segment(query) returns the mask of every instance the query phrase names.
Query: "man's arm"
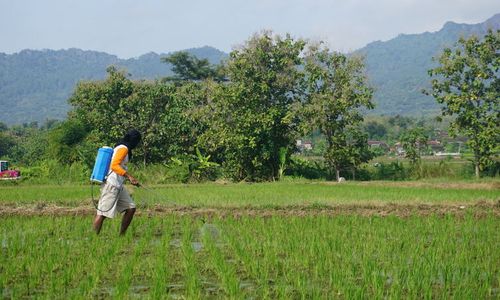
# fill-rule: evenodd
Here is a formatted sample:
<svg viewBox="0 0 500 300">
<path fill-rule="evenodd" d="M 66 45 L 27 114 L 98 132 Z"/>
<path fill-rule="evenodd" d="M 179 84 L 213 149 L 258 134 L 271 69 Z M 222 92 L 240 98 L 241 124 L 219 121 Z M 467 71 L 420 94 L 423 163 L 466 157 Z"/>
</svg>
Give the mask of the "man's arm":
<svg viewBox="0 0 500 300">
<path fill-rule="evenodd" d="M 111 164 L 111 170 L 117 174 L 125 177 L 134 185 L 139 185 L 139 183 L 137 179 L 136 179 L 124 169 L 122 168 L 121 163 L 124 160 L 128 153 L 128 149 L 125 147 L 120 147 L 116 152 L 113 157 Z"/>
</svg>

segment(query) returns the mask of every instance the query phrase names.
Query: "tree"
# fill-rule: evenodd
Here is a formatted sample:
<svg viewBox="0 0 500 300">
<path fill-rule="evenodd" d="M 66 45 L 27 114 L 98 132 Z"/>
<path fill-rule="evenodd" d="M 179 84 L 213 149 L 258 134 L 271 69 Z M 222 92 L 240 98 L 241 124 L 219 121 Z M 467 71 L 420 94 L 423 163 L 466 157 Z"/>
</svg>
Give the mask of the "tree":
<svg viewBox="0 0 500 300">
<path fill-rule="evenodd" d="M 88 132 L 84 125 L 79 121 L 74 119 L 70 119 L 58 124 L 58 126 L 50 131 L 48 137 L 48 146 L 47 153 L 53 158 L 63 163 L 71 163 L 81 160 L 79 145 L 85 138 Z"/>
<path fill-rule="evenodd" d="M 367 162 L 374 157 L 374 153 L 371 150 L 368 144 L 367 135 L 362 132 L 360 128 L 352 128 L 348 130 L 347 141 L 347 146 L 349 150 L 349 155 L 348 153 L 349 160 L 348 164 L 350 165 L 352 173 L 352 179 L 355 180 L 356 178 L 356 168 L 363 163 Z"/>
<path fill-rule="evenodd" d="M 306 58 L 305 70 L 307 81 L 307 97 L 303 109 L 304 124 L 306 129 L 311 130 L 318 128 L 325 137 L 327 142 L 327 146 L 324 156 L 332 176 L 334 173 L 338 182 L 341 169 L 354 165 L 358 165 L 367 159 L 361 159 L 361 151 L 355 150 L 363 144 L 358 142 L 361 137 L 355 129 L 364 120 L 359 110 L 361 108 L 374 108 L 371 99 L 374 90 L 368 86 L 366 77 L 364 73 L 364 64 L 361 57 L 348 57 L 340 53 L 332 52 L 326 47 L 318 45 L 310 48 Z M 366 144 L 366 137 L 363 138 Z"/>
<path fill-rule="evenodd" d="M 201 83 L 188 83 L 178 86 L 156 82 L 137 82 L 131 95 L 121 101 L 120 108 L 117 114 L 119 122 L 114 126 L 122 128 L 132 127 L 138 129 L 142 134 L 142 146 L 133 151 L 143 160 L 144 164 L 151 162 L 165 162 L 171 158 L 188 152 L 194 153 L 198 134 L 196 133 L 197 125 L 196 121 L 190 117 L 189 111 L 195 107 L 197 103 L 202 102 L 203 92 L 203 87 Z"/>
<path fill-rule="evenodd" d="M 8 130 L 8 127 L 5 123 L 1 122 L 0 123 L 0 132 L 4 132 Z"/>
<path fill-rule="evenodd" d="M 432 94 L 439 103 L 443 104 L 442 115 L 448 115 L 456 117 L 450 125 L 451 136 L 461 134 L 469 138 L 467 143 L 474 153 L 474 164 L 476 178 L 480 177 L 480 169 L 492 162 L 492 156 L 498 155 L 500 148 L 500 80 L 499 76 L 500 60 L 500 29 L 495 32 L 490 30 L 481 40 L 476 37 L 472 37 L 468 39 L 461 38 L 454 49 L 446 48 L 438 58 L 439 66 L 428 71 L 432 78 Z"/>
<path fill-rule="evenodd" d="M 289 36 L 273 36 L 269 31 L 254 36 L 243 46 L 231 52 L 226 68 L 226 72 L 229 82 L 214 87 L 205 111 L 208 127 L 207 131 L 200 137 L 199 145 L 209 151 L 214 159 L 221 162 L 227 175 L 237 180 L 267 180 L 279 177 L 281 148 L 285 148 L 287 157 L 294 152 L 298 123 L 292 112 L 292 107 L 300 101 L 302 73 L 299 68 L 302 62 L 300 55 L 306 42 L 300 40 L 295 40 Z"/>
<path fill-rule="evenodd" d="M 11 127 L 7 132 L 0 133 L 0 156 L 5 156 L 10 160 L 15 163 L 28 164 L 32 164 L 44 159 L 48 144 L 47 137 L 48 130 L 42 128 L 17 125 Z"/>
<path fill-rule="evenodd" d="M 123 135 L 124 128 L 117 127 L 117 114 L 121 108 L 120 106 L 123 99 L 129 97 L 134 92 L 134 85 L 132 81 L 128 79 L 125 73 L 113 67 L 107 68 L 108 76 L 104 81 L 97 81 L 79 82 L 75 90 L 69 100 L 69 103 L 73 106 L 73 110 L 69 114 L 69 118 L 74 118 L 81 122 L 84 126 L 90 128 L 89 138 L 91 143 L 98 147 L 103 145 L 114 145 L 117 139 Z"/>
<path fill-rule="evenodd" d="M 10 151 L 16 144 L 16 143 L 13 137 L 0 131 L 0 157 L 8 156 L 10 152 Z"/>
<path fill-rule="evenodd" d="M 216 66 L 212 66 L 207 59 L 199 59 L 195 56 L 183 51 L 178 51 L 166 57 L 161 58 L 161 61 L 172 65 L 172 70 L 175 74 L 174 76 L 166 77 L 164 81 L 198 81 L 208 79 L 212 79 L 218 81 L 222 81 L 223 77 Z"/>
<path fill-rule="evenodd" d="M 385 137 L 387 133 L 387 128 L 382 124 L 378 122 L 374 121 L 368 121 L 364 126 L 364 128 L 367 133 L 369 138 L 372 139 L 380 139 Z"/>
<path fill-rule="evenodd" d="M 70 113 L 70 120 L 74 120 L 79 122 L 89 129 L 89 133 L 86 137 L 85 157 L 89 154 L 95 155 L 95 149 L 103 145 L 114 146 L 128 129 L 135 128 L 142 133 L 142 146 L 134 150 L 134 156 L 140 158 L 144 164 L 154 162 L 164 162 L 175 156 L 189 152 L 194 154 L 199 127 L 197 121 L 190 116 L 189 112 L 199 103 L 205 102 L 206 93 L 203 83 L 191 82 L 186 82 L 181 85 L 156 81 L 131 81 L 124 74 L 111 67 L 108 71 L 108 78 L 103 81 L 84 82 L 79 83 L 69 102 L 75 107 Z"/>
<path fill-rule="evenodd" d="M 420 127 L 416 127 L 408 131 L 402 135 L 401 140 L 402 146 L 405 152 L 405 156 L 409 159 L 412 165 L 415 166 L 420 162 L 421 152 L 426 146 L 427 141 L 428 137 L 425 133 L 424 128 Z"/>
</svg>

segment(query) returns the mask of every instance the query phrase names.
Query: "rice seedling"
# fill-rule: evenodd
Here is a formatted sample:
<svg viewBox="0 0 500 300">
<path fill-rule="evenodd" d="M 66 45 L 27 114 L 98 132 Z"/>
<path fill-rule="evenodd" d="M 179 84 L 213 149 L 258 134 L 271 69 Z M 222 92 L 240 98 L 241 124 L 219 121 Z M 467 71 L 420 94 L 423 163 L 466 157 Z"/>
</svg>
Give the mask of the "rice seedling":
<svg viewBox="0 0 500 300">
<path fill-rule="evenodd" d="M 261 299 L 290 298 L 322 299 L 341 298 L 500 298 L 500 219 L 494 215 L 477 216 L 466 214 L 462 216 L 444 215 L 397 217 L 329 216 L 217 217 L 203 220 L 187 216 L 137 217 L 126 237 L 117 237 L 119 222 L 111 223 L 97 236 L 92 233 L 90 218 L 65 216 L 61 217 L 29 217 L 13 216 L 0 218 L 0 295 L 4 298 L 156 298 L 257 298 Z"/>
</svg>

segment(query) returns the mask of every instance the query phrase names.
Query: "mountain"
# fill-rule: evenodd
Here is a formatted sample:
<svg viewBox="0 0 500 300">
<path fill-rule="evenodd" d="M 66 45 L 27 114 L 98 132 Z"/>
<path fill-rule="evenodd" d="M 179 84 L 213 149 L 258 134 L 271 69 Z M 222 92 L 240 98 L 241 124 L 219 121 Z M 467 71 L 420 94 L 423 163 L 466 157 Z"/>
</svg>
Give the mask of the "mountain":
<svg viewBox="0 0 500 300">
<path fill-rule="evenodd" d="M 137 58 L 121 59 L 113 55 L 101 52 L 76 49 L 65 50 L 26 50 L 13 54 L 0 53 L 0 123 L 17 124 L 34 121 L 43 122 L 47 119 L 63 119 L 70 108 L 67 101 L 78 81 L 104 79 L 106 75 L 106 68 L 111 65 L 126 69 L 133 79 L 153 79 L 171 75 L 170 66 L 160 61 L 161 57 L 169 54 L 148 53 Z M 500 13 L 482 23 L 470 25 L 448 22 L 438 32 L 427 32 L 420 34 L 402 34 L 390 40 L 373 42 L 354 52 L 366 56 L 367 73 L 372 84 L 376 90 L 374 97 L 376 109 L 370 113 L 392 115 L 419 115 L 437 113 L 440 108 L 432 97 L 423 95 L 421 90 L 429 87 L 430 80 L 427 71 L 436 65 L 431 58 L 439 56 L 444 47 L 453 46 L 459 37 L 472 35 L 483 36 L 489 28 L 500 30 Z M 212 63 L 217 63 L 226 58 L 227 54 L 210 46 L 185 50 L 200 58 L 206 58 Z"/>
<path fill-rule="evenodd" d="M 148 53 L 137 58 L 121 59 L 116 56 L 102 52 L 81 50 L 72 48 L 65 50 L 26 50 L 13 54 L 0 53 L 0 122 L 8 124 L 18 124 L 35 121 L 42 122 L 48 119 L 64 119 L 70 107 L 67 100 L 73 91 L 77 82 L 84 80 L 97 80 L 106 78 L 106 68 L 111 65 L 126 69 L 133 79 L 153 79 L 172 75 L 169 64 L 162 63 L 160 58 L 169 54 Z M 227 54 L 214 48 L 206 46 L 198 48 L 184 50 L 200 58 L 206 58 L 212 63 L 217 63 L 226 58 Z"/>
<path fill-rule="evenodd" d="M 384 42 L 379 41 L 371 43 L 355 52 L 364 55 L 369 79 L 376 89 L 374 96 L 376 108 L 372 113 L 377 114 L 396 115 L 424 115 L 439 112 L 439 106 L 433 97 L 424 95 L 421 90 L 430 88 L 430 78 L 427 71 L 436 66 L 433 57 L 438 57 L 445 47 L 453 47 L 460 37 L 468 37 L 472 35 L 481 36 L 485 34 L 488 29 L 500 30 L 500 14 L 496 14 L 485 22 L 472 25 L 447 22 L 442 29 L 436 32 L 427 32 L 420 34 L 402 34 L 395 38 Z"/>
</svg>

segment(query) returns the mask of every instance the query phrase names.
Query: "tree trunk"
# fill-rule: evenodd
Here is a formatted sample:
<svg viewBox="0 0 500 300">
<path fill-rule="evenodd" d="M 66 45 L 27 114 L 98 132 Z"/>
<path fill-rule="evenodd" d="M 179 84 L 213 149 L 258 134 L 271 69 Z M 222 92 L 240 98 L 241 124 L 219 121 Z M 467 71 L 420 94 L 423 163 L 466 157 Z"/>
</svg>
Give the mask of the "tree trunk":
<svg viewBox="0 0 500 300">
<path fill-rule="evenodd" d="M 478 152 L 479 151 L 475 151 L 474 161 L 475 169 L 475 173 L 476 179 L 479 179 L 480 177 L 480 156 Z"/>
<path fill-rule="evenodd" d="M 335 168 L 336 174 L 336 181 L 339 182 L 340 174 L 340 172 L 338 168 L 337 167 Z"/>
</svg>

